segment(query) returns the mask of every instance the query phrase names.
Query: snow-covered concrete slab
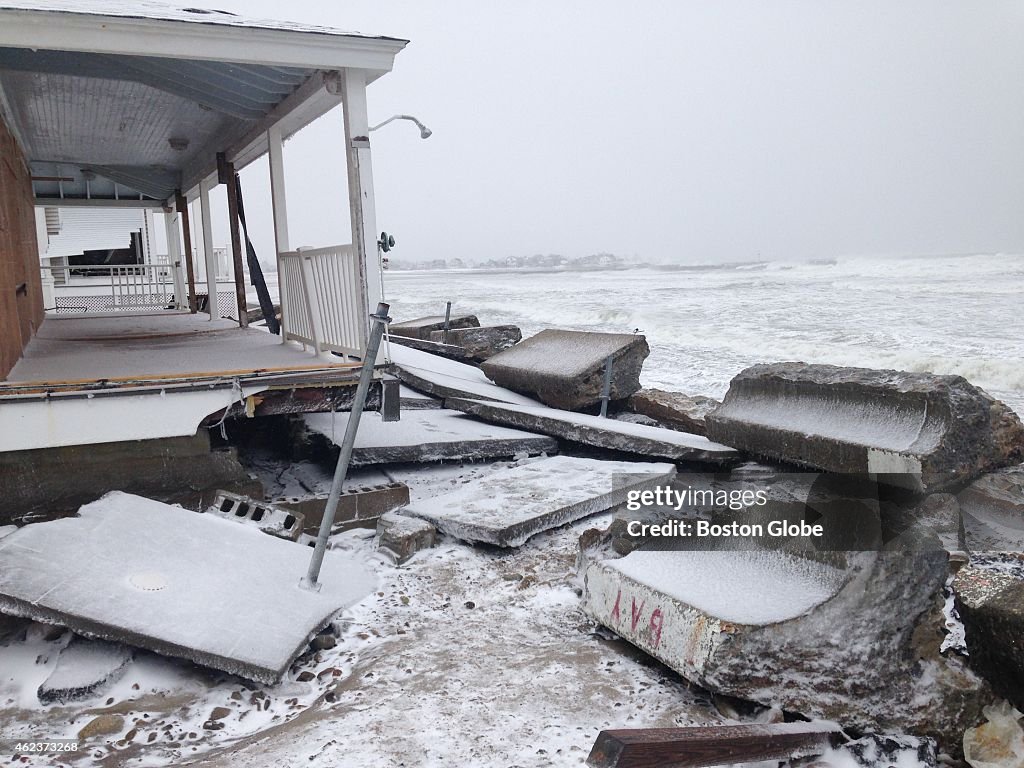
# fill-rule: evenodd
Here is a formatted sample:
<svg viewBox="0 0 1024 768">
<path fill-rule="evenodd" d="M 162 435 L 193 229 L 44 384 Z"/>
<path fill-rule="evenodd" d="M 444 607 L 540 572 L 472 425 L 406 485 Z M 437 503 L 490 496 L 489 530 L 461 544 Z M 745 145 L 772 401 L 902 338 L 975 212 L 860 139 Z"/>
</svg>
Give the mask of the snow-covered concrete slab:
<svg viewBox="0 0 1024 768">
<path fill-rule="evenodd" d="M 74 636 L 66 647 L 61 650 L 54 669 L 38 689 L 37 694 L 41 703 L 68 702 L 94 695 L 115 682 L 123 675 L 133 657 L 133 650 L 123 644 L 83 638 Z"/>
<path fill-rule="evenodd" d="M 443 407 L 443 401 L 430 395 L 418 391 L 401 383 L 399 390 L 400 403 L 402 410 L 420 409 L 438 409 Z"/>
<path fill-rule="evenodd" d="M 703 549 L 639 549 L 619 558 L 612 556 L 607 541 L 591 539 L 581 553 L 584 610 L 600 623 L 697 684 L 712 691 L 866 730 L 919 733 L 946 740 L 959 738 L 988 694 L 986 685 L 958 660 L 941 655 L 942 593 L 948 574 L 948 557 L 941 548 L 837 553 L 815 552 L 812 559 L 781 550 L 733 550 L 714 540 Z"/>
<path fill-rule="evenodd" d="M 874 474 L 880 482 L 931 492 L 961 485 L 985 472 L 1019 462 L 1024 456 L 1024 425 L 1010 408 L 958 376 L 786 362 L 751 366 L 734 377 L 722 405 L 706 416 L 707 436 L 751 453 L 836 473 Z"/>
<path fill-rule="evenodd" d="M 741 457 L 736 450 L 703 437 L 683 432 L 550 408 L 539 404 L 528 405 L 491 402 L 458 398 L 450 398 L 445 401 L 446 407 L 462 411 L 491 422 L 529 430 L 592 446 L 676 461 L 689 461 L 722 464 L 734 463 Z"/>
<path fill-rule="evenodd" d="M 532 405 L 540 405 L 537 401 L 496 385 L 476 366 L 445 359 L 433 354 L 394 344 L 390 346 L 391 359 L 395 366 L 395 375 L 404 383 L 416 389 L 441 398 L 456 397 Z"/>
<path fill-rule="evenodd" d="M 614 400 L 625 399 L 640 389 L 639 379 L 643 363 L 650 351 L 644 336 L 637 334 L 622 334 L 547 329 L 489 358 L 481 364 L 481 369 L 498 384 L 519 392 L 534 396 L 549 406 L 571 410 L 579 409 L 598 403 L 601 399 L 607 358 L 612 358 L 610 397 Z"/>
<path fill-rule="evenodd" d="M 439 530 L 467 541 L 484 542 L 506 547 L 518 547 L 535 534 L 617 506 L 625 501 L 629 490 L 650 487 L 667 482 L 675 475 L 674 465 L 663 463 L 636 463 L 560 456 L 541 460 L 491 474 L 482 482 L 465 485 L 452 492 L 414 502 L 399 512 L 429 521 Z"/>
<path fill-rule="evenodd" d="M 432 331 L 443 329 L 445 321 L 444 315 L 422 317 L 406 321 L 389 324 L 388 331 L 393 336 L 402 336 L 425 340 L 429 340 Z M 479 327 L 480 323 L 475 315 L 466 314 L 462 315 L 452 315 L 449 319 L 449 329 L 457 329 Z"/>
<path fill-rule="evenodd" d="M 317 593 L 298 586 L 308 566 L 311 549 L 267 535 L 256 528 L 115 491 L 80 509 L 79 516 L 25 526 L 0 540 L 0 612 L 66 626 L 83 635 L 145 648 L 169 656 L 179 657 L 260 682 L 276 682 L 305 647 L 310 638 L 339 611 L 358 601 L 375 587 L 375 577 L 364 564 L 327 551 Z"/>
<path fill-rule="evenodd" d="M 359 424 L 352 459 L 352 466 L 388 463 L 422 462 L 444 460 L 471 460 L 514 456 L 523 453 L 534 455 L 558 452 L 558 442 L 551 437 L 486 423 L 456 411 L 443 409 L 405 412 L 399 422 L 384 422 L 377 412 L 364 413 Z M 340 445 L 347 426 L 349 414 L 345 411 L 332 414 L 305 414 L 303 418 L 308 429 Z"/>
</svg>

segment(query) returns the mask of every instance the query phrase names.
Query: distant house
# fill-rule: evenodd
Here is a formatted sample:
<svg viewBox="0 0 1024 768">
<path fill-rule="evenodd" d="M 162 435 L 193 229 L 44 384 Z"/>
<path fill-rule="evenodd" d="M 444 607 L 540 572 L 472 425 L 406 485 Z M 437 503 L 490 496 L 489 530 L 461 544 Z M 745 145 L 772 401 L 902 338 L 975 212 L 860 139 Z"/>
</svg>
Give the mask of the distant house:
<svg viewBox="0 0 1024 768">
<path fill-rule="evenodd" d="M 407 41 L 297 24 L 247 20 L 228 13 L 142 2 L 90 3 L 67 0 L 0 0 L 0 453 L 188 436 L 233 408 L 251 415 L 325 407 L 345 400 L 365 348 L 369 310 L 380 300 L 375 213 L 366 103 L 366 86 L 388 72 Z M 297 251 L 289 236 L 281 141 L 338 105 L 344 109 L 345 131 L 328 150 L 344 154 L 348 167 L 348 211 L 354 241 Z M 237 228 L 235 172 L 266 157 L 269 163 L 281 304 L 281 336 L 247 327 L 244 237 Z M 211 240 L 210 191 L 219 184 L 227 185 L 233 244 L 220 265 Z M 103 302 L 59 307 L 44 300 L 44 282 L 103 281 Z M 165 227 L 168 258 L 157 262 L 149 239 L 153 227 Z M 316 178 L 317 190 L 332 182 L 344 189 L 345 179 Z M 225 298 L 233 319 L 222 318 Z M 126 253 L 96 259 L 99 251 Z M 218 285 L 218 272 L 231 281 Z"/>
</svg>

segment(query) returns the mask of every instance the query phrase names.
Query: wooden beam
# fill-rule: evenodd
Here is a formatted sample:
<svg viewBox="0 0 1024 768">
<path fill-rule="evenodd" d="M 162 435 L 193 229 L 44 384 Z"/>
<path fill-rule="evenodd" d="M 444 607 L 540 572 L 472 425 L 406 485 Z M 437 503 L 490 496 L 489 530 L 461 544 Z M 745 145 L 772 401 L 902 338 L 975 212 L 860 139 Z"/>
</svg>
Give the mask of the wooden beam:
<svg viewBox="0 0 1024 768">
<path fill-rule="evenodd" d="M 184 258 L 186 266 L 190 313 L 196 314 L 198 306 L 196 291 L 191 232 L 188 203 L 179 191 L 175 198 L 175 206 L 181 217 L 181 222 L 185 253 Z"/>
<path fill-rule="evenodd" d="M 232 254 L 234 279 L 240 326 L 247 327 L 248 321 L 246 292 L 238 209 L 238 187 L 233 164 L 224 159 L 223 166 L 225 175 Z"/>
<path fill-rule="evenodd" d="M 290 250 L 289 243 L 286 191 L 284 174 L 282 136 L 280 126 L 276 125 L 268 129 L 266 137 L 268 148 L 269 174 L 270 178 L 272 210 L 275 238 L 275 256 L 277 268 L 279 303 L 281 307 L 280 334 L 282 343 L 287 343 L 287 302 L 286 279 L 282 263 L 281 254 Z"/>
<path fill-rule="evenodd" d="M 846 740 L 840 728 L 809 723 L 781 723 L 675 728 L 606 730 L 599 733 L 586 763 L 594 768 L 694 768 L 790 758 L 796 755 L 806 756 L 820 753 Z"/>
<path fill-rule="evenodd" d="M 352 244 L 359 268 L 362 294 L 366 308 L 364 317 L 368 318 L 381 300 L 380 274 L 376 244 L 377 240 L 371 154 L 370 150 L 365 73 L 359 70 L 346 69 L 342 74 L 340 85 L 344 106 L 345 140 L 347 160 L 349 205 L 351 222 Z"/>
</svg>

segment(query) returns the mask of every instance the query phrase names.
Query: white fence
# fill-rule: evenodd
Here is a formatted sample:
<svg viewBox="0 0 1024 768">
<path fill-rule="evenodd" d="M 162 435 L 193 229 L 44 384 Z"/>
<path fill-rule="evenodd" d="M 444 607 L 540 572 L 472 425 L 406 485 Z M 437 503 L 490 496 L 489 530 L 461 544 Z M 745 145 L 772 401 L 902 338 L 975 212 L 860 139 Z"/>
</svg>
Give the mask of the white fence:
<svg viewBox="0 0 1024 768">
<path fill-rule="evenodd" d="M 318 352 L 331 352 L 361 358 L 365 350 L 368 322 L 366 308 L 362 294 L 359 267 L 351 245 L 316 248 L 280 253 L 279 291 L 281 296 L 283 337 L 311 346 Z"/>
<path fill-rule="evenodd" d="M 174 267 L 166 263 L 158 264 L 107 265 L 52 265 L 48 271 L 56 276 L 56 309 L 83 311 L 125 311 L 176 308 L 183 297 Z"/>
</svg>

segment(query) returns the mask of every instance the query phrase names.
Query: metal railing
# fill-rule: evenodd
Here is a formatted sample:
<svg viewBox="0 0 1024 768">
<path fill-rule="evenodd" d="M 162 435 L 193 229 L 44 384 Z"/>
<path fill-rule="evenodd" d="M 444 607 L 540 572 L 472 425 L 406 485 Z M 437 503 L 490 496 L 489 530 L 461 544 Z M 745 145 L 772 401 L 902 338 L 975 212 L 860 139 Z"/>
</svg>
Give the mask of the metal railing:
<svg viewBox="0 0 1024 768">
<path fill-rule="evenodd" d="M 368 331 L 368 316 L 362 295 L 359 266 L 350 244 L 313 249 L 303 249 L 280 253 L 279 289 L 282 309 L 282 335 L 284 339 L 295 340 L 312 347 L 316 352 L 333 352 L 361 359 L 365 351 Z"/>
</svg>

